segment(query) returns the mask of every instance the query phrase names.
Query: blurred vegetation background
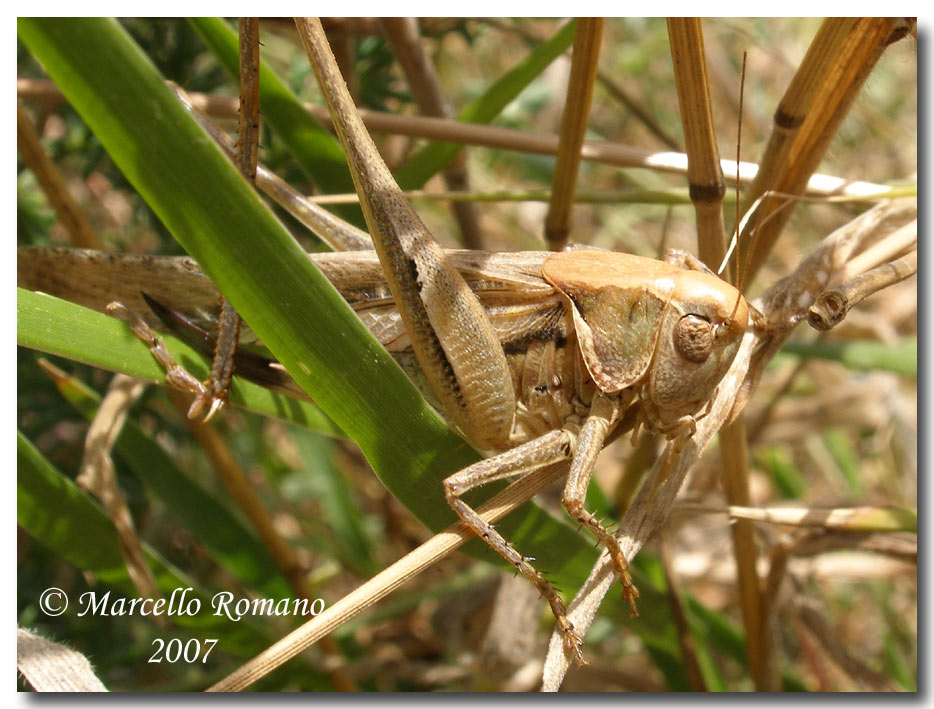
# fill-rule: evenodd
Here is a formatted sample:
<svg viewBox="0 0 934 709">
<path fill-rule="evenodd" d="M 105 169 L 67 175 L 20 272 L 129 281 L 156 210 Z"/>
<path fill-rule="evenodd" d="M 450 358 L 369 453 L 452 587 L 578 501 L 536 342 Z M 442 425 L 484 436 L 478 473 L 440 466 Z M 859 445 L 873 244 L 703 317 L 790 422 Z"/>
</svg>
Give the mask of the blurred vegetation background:
<svg viewBox="0 0 934 709">
<path fill-rule="evenodd" d="M 330 604 L 431 535 L 379 482 L 353 443 L 240 409 L 227 409 L 210 428 L 241 470 L 252 497 L 292 551 L 293 577 L 274 564 L 268 545 L 219 479 L 213 462 L 164 388 L 150 387 L 135 406 L 114 460 L 121 489 L 160 582 L 241 596 L 294 597 L 297 584 Z M 254 619 L 232 624 L 205 617 L 161 628 L 144 618 L 45 616 L 36 603 L 45 587 L 61 587 L 74 602 L 84 590 L 136 596 L 125 570 L 99 560 L 112 546 L 113 529 L 96 504 L 72 485 L 81 460 L 91 395 L 72 386 L 70 402 L 38 364 L 36 351 L 18 347 L 17 426 L 26 440 L 19 459 L 18 622 L 86 654 L 110 690 L 163 691 L 204 689 L 295 627 L 295 618 Z M 760 424 L 750 440 L 753 502 L 820 508 L 916 508 L 917 492 L 916 279 L 878 293 L 817 345 L 805 331 L 773 361 L 748 412 Z M 496 567 L 457 553 L 255 686 L 267 690 L 536 690 L 552 617 L 533 591 Z M 769 600 L 777 606 L 775 634 L 785 688 L 819 691 L 915 690 L 917 682 L 917 589 L 910 523 L 892 532 L 831 533 L 761 525 L 762 569 L 781 552 L 787 555 L 786 581 Z M 663 534 L 638 559 L 645 599 L 639 610 L 676 636 L 677 626 L 663 594 L 674 584 L 687 601 L 689 631 L 707 690 L 752 690 L 745 663 L 727 516 L 704 511 L 722 506 L 715 455 L 699 466 Z M 742 120 L 742 159 L 754 162 L 765 148 L 774 110 L 821 21 L 716 19 L 703 22 L 721 155 L 733 159 L 738 127 L 739 66 L 748 52 Z M 607 21 L 587 138 L 660 151 L 684 150 L 665 21 L 629 19 Z M 69 105 L 49 98 L 23 101 L 51 158 L 103 244 L 120 252 L 178 254 L 182 251 Z M 650 257 L 669 246 L 695 251 L 694 215 L 683 176 L 583 161 L 571 240 Z M 824 174 L 890 185 L 915 183 L 917 158 L 917 45 L 911 38 L 888 47 L 818 170 Z M 423 41 L 454 114 L 482 100 L 490 85 L 557 31 L 556 20 L 452 19 L 422 20 Z M 473 146 L 464 153 L 484 248 L 499 250 L 540 249 L 547 201 L 528 198 L 551 185 L 554 157 Z M 586 691 L 689 689 L 692 685 L 679 643 L 657 648 L 613 614 L 598 618 L 586 639 L 587 665 L 571 671 L 563 688 Z M 328 22 L 332 45 L 342 49 L 353 72 L 352 86 L 360 107 L 406 116 L 419 114 L 409 86 L 376 22 L 364 19 Z M 239 90 L 190 22 L 135 19 L 120 22 L 165 77 L 191 92 L 236 98 Z M 867 207 L 859 204 L 801 204 L 750 291 L 754 295 L 792 269 L 813 244 Z M 550 64 L 494 117 L 493 124 L 535 135 L 558 132 L 569 67 L 567 53 Z M 310 70 L 290 22 L 262 21 L 262 59 L 303 101 L 321 102 Z M 64 245 L 69 240 L 30 170 L 17 160 L 17 231 L 19 244 Z M 595 503 L 612 519 L 620 516 L 621 481 L 634 453 L 626 440 L 601 458 Z M 154 638 L 223 638 L 208 664 L 148 663 Z M 316 190 L 280 135 L 263 125 L 260 161 L 304 193 Z M 445 200 L 415 198 L 416 208 L 442 244 L 458 246 L 460 227 Z M 380 132 L 374 138 L 391 167 L 400 168 L 426 141 Z M 105 391 L 112 374 L 67 360 L 46 358 L 97 393 Z M 38 62 L 18 44 L 18 79 L 44 77 Z M 320 248 L 289 216 L 279 214 L 309 250 Z M 445 182 L 435 175 L 424 189 L 440 193 Z"/>
</svg>

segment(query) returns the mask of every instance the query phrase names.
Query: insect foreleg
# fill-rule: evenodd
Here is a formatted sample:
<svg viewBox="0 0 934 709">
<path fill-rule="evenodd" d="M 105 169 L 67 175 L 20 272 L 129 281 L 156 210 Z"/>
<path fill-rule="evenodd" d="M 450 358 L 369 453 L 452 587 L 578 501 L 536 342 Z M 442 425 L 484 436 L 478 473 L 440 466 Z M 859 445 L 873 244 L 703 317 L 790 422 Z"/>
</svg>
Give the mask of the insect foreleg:
<svg viewBox="0 0 934 709">
<path fill-rule="evenodd" d="M 618 541 L 593 515 L 584 508 L 584 500 L 597 458 L 619 414 L 619 402 L 598 394 L 595 399 L 590 413 L 580 431 L 565 488 L 562 501 L 571 516 L 582 525 L 586 527 L 604 544 L 610 555 L 623 587 L 623 597 L 630 604 L 632 618 L 638 615 L 635 602 L 639 595 L 628 572 L 628 563 L 623 554 Z"/>
<path fill-rule="evenodd" d="M 210 407 L 208 415 L 205 420 L 214 414 L 219 407 L 213 404 L 217 400 L 213 393 L 213 388 L 209 381 L 203 384 L 177 363 L 170 353 L 164 342 L 138 315 L 121 303 L 112 301 L 105 309 L 131 326 L 131 331 L 141 340 L 147 344 L 154 357 L 166 371 L 166 382 L 176 389 L 192 393 L 195 397 L 187 416 L 192 419 L 200 417 L 206 407 Z"/>
<path fill-rule="evenodd" d="M 551 432 L 508 451 L 470 466 L 447 478 L 443 484 L 447 499 L 452 508 L 471 529 L 530 581 L 548 602 L 564 637 L 567 650 L 582 660 L 581 646 L 583 641 L 566 616 L 566 607 L 555 589 L 531 563 L 529 559 L 520 554 L 489 524 L 482 519 L 461 497 L 467 491 L 493 481 L 523 474 L 570 457 L 574 443 L 574 437 L 567 429 Z"/>
</svg>

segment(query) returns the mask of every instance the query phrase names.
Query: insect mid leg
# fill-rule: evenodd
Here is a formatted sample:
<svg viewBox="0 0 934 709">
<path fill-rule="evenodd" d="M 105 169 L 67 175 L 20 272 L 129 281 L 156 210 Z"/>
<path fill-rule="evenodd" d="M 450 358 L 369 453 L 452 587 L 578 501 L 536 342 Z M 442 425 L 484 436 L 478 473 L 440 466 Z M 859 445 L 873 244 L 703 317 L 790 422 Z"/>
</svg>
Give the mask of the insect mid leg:
<svg viewBox="0 0 934 709">
<path fill-rule="evenodd" d="M 630 604 L 632 618 L 638 615 L 635 602 L 639 595 L 628 572 L 628 563 L 623 554 L 618 541 L 594 516 L 584 508 L 584 500 L 598 454 L 602 449 L 606 437 L 618 413 L 617 405 L 605 397 L 599 396 L 595 400 L 591 413 L 581 428 L 562 499 L 563 504 L 574 519 L 587 528 L 603 543 L 610 555 L 623 587 L 623 597 Z"/>
<path fill-rule="evenodd" d="M 129 324 L 133 333 L 140 339 L 147 344 L 154 357 L 166 371 L 166 382 L 174 388 L 191 393 L 195 397 L 188 412 L 188 418 L 193 419 L 200 418 L 207 408 L 207 413 L 202 420 L 206 422 L 222 407 L 226 400 L 226 390 L 232 370 L 232 366 L 218 370 L 226 379 L 226 384 L 220 389 L 215 382 L 215 373 L 212 369 L 212 377 L 205 382 L 199 381 L 175 361 L 162 339 L 135 313 L 122 303 L 112 302 L 106 308 L 107 312 Z"/>
<path fill-rule="evenodd" d="M 483 520 L 461 497 L 467 491 L 493 481 L 524 474 L 570 457 L 574 439 L 570 432 L 562 430 L 551 432 L 518 447 L 468 467 L 449 477 L 443 483 L 446 497 L 451 507 L 472 530 L 530 581 L 548 602 L 564 637 L 566 649 L 582 661 L 581 645 L 583 641 L 567 618 L 565 604 L 554 588 L 531 563 L 529 559 L 520 554 L 488 523 Z"/>
</svg>

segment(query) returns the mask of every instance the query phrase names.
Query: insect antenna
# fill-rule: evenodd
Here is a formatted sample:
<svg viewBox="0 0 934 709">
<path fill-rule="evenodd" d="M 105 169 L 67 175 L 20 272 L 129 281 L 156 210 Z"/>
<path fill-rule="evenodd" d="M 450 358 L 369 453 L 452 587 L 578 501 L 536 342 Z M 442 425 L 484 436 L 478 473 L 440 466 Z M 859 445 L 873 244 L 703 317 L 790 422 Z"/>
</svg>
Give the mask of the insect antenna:
<svg viewBox="0 0 934 709">
<path fill-rule="evenodd" d="M 741 220 L 740 215 L 740 172 L 741 150 L 742 119 L 746 63 L 747 54 L 744 50 L 742 61 L 740 81 L 740 88 L 738 110 L 737 140 L 736 153 L 736 179 L 735 188 L 736 192 L 735 215 L 735 232 L 734 239 L 738 240 L 740 234 L 739 225 Z M 738 290 L 742 290 L 739 253 L 737 250 L 737 259 L 734 267 L 733 278 Z"/>
<path fill-rule="evenodd" d="M 736 313 L 739 307 L 746 284 L 744 279 L 749 270 L 748 266 L 751 259 L 752 249 L 747 250 L 745 264 L 741 261 L 738 242 L 750 219 L 754 216 L 758 217 L 758 208 L 767 196 L 776 196 L 772 192 L 767 192 L 756 199 L 744 216 L 740 216 L 740 177 L 742 121 L 744 97 L 745 75 L 747 54 L 744 50 L 741 67 L 736 154 L 736 211 L 734 232 L 729 246 L 717 273 L 722 275 L 735 250 L 736 258 L 733 269 L 732 280 L 737 290 L 737 297 L 728 323 L 734 322 Z M 763 224 L 756 222 L 746 235 L 750 239 Z M 761 315 L 754 313 L 753 318 L 758 326 L 765 326 Z M 787 201 L 765 218 L 766 222 L 789 203 Z"/>
<path fill-rule="evenodd" d="M 729 248 L 717 273 L 722 273 L 730 259 L 731 254 L 736 250 L 736 260 L 733 270 L 732 279 L 738 291 L 736 301 L 729 321 L 733 322 L 742 297 L 743 288 L 741 266 L 739 252 L 736 248 L 741 231 L 740 200 L 740 171 L 742 118 L 747 54 L 744 50 L 742 59 L 738 111 L 737 142 L 736 149 L 736 180 L 735 184 L 736 196 L 736 209 L 734 233 Z"/>
</svg>

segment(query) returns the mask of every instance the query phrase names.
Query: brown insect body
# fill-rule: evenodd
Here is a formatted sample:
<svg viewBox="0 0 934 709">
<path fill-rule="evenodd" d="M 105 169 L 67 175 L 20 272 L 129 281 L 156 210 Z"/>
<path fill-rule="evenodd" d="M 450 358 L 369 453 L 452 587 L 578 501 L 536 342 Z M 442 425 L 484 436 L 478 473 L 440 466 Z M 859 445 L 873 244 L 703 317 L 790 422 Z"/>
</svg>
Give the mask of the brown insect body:
<svg viewBox="0 0 934 709">
<path fill-rule="evenodd" d="M 595 393 L 641 399 L 645 421 L 655 430 L 667 432 L 703 408 L 734 357 L 749 315 L 745 301 L 734 288 L 713 275 L 664 261 L 593 249 L 579 249 L 561 253 L 535 252 L 495 253 L 453 250 L 445 254 L 480 300 L 506 355 L 518 404 L 507 449 L 585 416 Z M 213 314 L 219 294 L 193 261 L 185 257 L 130 256 L 77 249 L 19 248 L 18 285 L 60 296 L 99 310 L 115 299 L 143 314 L 148 311 L 138 292 L 145 291 L 169 306 L 199 319 Z M 385 348 L 390 351 L 442 415 L 447 414 L 423 380 L 407 334 L 374 252 L 316 254 L 311 256 Z"/>
<path fill-rule="evenodd" d="M 464 493 L 475 487 L 570 457 L 571 465 L 562 501 L 573 519 L 589 529 L 608 549 L 634 614 L 637 597 L 619 543 L 583 505 L 597 453 L 636 400 L 642 405 L 635 423 L 682 440 L 693 433 L 696 419 L 705 414 L 719 382 L 731 364 L 747 324 L 748 309 L 739 292 L 709 273 L 680 265 L 616 253 L 583 249 L 564 253 L 530 252 L 517 253 L 445 252 L 443 257 L 477 300 L 506 369 L 508 400 L 488 402 L 455 379 L 454 401 L 496 412 L 509 426 L 484 441 L 463 427 L 424 369 L 374 253 L 365 251 L 312 257 L 370 329 L 412 377 L 428 400 L 476 447 L 492 456 L 445 479 L 446 500 L 468 525 L 540 590 L 551 606 L 569 652 L 581 658 L 582 638 L 567 619 L 564 603 L 544 577 L 461 499 Z M 21 248 L 18 257 L 18 285 L 67 297 L 102 310 L 113 297 L 134 303 L 140 297 L 135 270 L 172 306 L 183 302 L 186 310 L 203 311 L 202 305 L 218 302 L 216 291 L 189 259 L 119 257 L 94 251 Z M 468 360 L 490 356 L 489 349 L 449 328 L 446 344 Z M 474 430 L 483 430 L 484 419 L 473 415 Z M 449 350 L 440 344 L 436 356 L 443 361 Z"/>
<path fill-rule="evenodd" d="M 552 255 L 543 265 L 543 275 L 571 304 L 580 352 L 597 387 L 605 394 L 614 394 L 630 388 L 636 391 L 642 400 L 645 419 L 657 431 L 670 432 L 685 424 L 712 399 L 713 393 L 735 357 L 748 320 L 748 308 L 739 292 L 716 276 L 670 263 L 626 254 L 583 250 Z"/>
<path fill-rule="evenodd" d="M 745 301 L 735 288 L 713 275 L 664 261 L 594 249 L 580 249 L 556 254 L 545 252 L 494 253 L 456 250 L 445 253 L 479 299 L 507 357 L 518 402 L 509 444 L 486 452 L 512 447 L 563 425 L 570 418 L 584 416 L 596 390 L 609 395 L 637 394 L 642 400 L 646 421 L 653 429 L 669 433 L 705 406 L 734 358 L 749 317 Z M 314 259 L 378 339 L 396 357 L 440 412 L 446 413 L 421 380 L 406 331 L 374 253 L 314 255 Z"/>
<path fill-rule="evenodd" d="M 583 505 L 599 451 L 637 398 L 642 404 L 637 422 L 681 440 L 693 433 L 696 418 L 705 415 L 717 385 L 735 357 L 749 314 L 740 294 L 685 256 L 679 264 L 599 251 L 505 254 L 444 252 L 408 203 L 361 122 L 318 22 L 300 19 L 298 27 L 348 160 L 376 254 L 336 254 L 315 261 L 389 351 L 398 356 L 431 402 L 478 450 L 494 455 L 448 476 L 442 483 L 446 500 L 467 526 L 535 585 L 551 606 L 568 652 L 580 658 L 583 639 L 568 619 L 563 600 L 542 574 L 464 500 L 464 493 L 493 481 L 524 475 L 545 465 L 570 461 L 562 502 L 571 516 L 605 545 L 634 614 L 637 596 L 620 543 Z M 76 282 L 88 283 L 88 270 L 76 272 Z"/>
</svg>

